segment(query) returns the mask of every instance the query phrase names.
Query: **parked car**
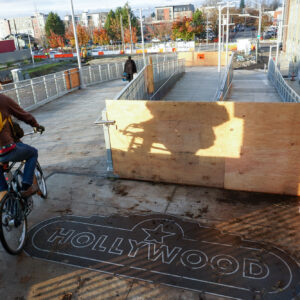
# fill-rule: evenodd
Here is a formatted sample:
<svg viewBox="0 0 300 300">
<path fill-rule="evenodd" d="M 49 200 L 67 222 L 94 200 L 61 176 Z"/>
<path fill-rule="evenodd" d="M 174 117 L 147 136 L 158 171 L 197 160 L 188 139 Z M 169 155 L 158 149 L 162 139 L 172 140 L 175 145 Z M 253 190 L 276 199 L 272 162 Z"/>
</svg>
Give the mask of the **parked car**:
<svg viewBox="0 0 300 300">
<path fill-rule="evenodd" d="M 156 42 L 160 42 L 160 39 L 156 38 L 154 38 L 150 41 L 154 43 Z"/>
</svg>

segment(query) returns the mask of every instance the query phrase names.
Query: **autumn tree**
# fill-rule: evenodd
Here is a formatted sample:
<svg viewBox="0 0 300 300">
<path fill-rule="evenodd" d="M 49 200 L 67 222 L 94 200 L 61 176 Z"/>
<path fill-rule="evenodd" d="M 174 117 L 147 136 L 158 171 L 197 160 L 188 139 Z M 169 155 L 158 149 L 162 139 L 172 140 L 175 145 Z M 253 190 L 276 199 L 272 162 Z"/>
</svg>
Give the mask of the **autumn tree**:
<svg viewBox="0 0 300 300">
<path fill-rule="evenodd" d="M 111 10 L 108 14 L 106 21 L 105 26 L 104 26 L 107 31 L 110 38 L 111 39 L 116 41 L 120 41 L 122 37 L 121 36 L 121 15 L 122 17 L 122 24 L 124 29 L 124 33 L 125 35 L 125 30 L 129 28 L 129 20 L 130 18 L 132 28 L 139 28 L 138 20 L 137 20 L 127 2 L 123 7 L 118 7 L 115 11 Z"/>
<path fill-rule="evenodd" d="M 152 38 L 156 37 L 160 39 L 161 40 L 168 39 L 172 34 L 172 24 L 170 23 L 157 23 L 159 24 L 154 24 L 146 26 L 146 32 L 145 36 L 149 37 L 147 38 Z"/>
<path fill-rule="evenodd" d="M 48 16 L 45 24 L 45 28 L 46 36 L 49 37 L 51 33 L 51 31 L 56 34 L 62 36 L 65 34 L 65 27 L 63 22 L 60 18 L 57 13 L 50 12 Z"/>
<path fill-rule="evenodd" d="M 49 36 L 48 39 L 48 43 L 51 48 L 56 48 L 61 47 L 62 49 L 65 45 L 65 44 L 63 36 L 56 34 L 52 31 L 51 31 Z"/>
<path fill-rule="evenodd" d="M 124 33 L 124 39 L 125 43 L 131 43 L 130 29 L 128 28 L 127 28 Z M 134 27 L 132 27 L 132 39 L 133 43 L 137 43 L 137 29 Z"/>
<path fill-rule="evenodd" d="M 81 47 L 87 45 L 90 39 L 87 28 L 84 26 L 78 24 L 76 28 L 76 29 L 78 40 L 79 47 Z M 73 26 L 74 25 L 70 24 L 65 35 L 66 39 L 68 39 L 73 47 L 75 46 L 75 40 Z"/>
<path fill-rule="evenodd" d="M 195 15 L 191 18 L 184 17 L 183 19 L 175 21 L 172 26 L 172 39 L 174 40 L 178 38 L 182 39 L 186 41 L 194 40 L 195 35 L 201 34 L 204 28 L 202 18 L 202 14 L 197 14 L 195 17 Z"/>
<path fill-rule="evenodd" d="M 109 44 L 109 37 L 106 29 L 100 28 L 95 28 L 93 32 L 93 43 L 103 45 Z"/>
</svg>

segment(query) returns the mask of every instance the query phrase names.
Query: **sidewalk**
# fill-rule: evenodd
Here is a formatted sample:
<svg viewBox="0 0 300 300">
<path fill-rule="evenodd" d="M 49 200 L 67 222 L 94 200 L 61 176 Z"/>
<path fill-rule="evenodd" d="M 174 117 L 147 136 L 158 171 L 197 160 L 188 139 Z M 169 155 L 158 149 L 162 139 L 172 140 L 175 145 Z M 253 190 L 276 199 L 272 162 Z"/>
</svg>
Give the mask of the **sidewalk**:
<svg viewBox="0 0 300 300">
<path fill-rule="evenodd" d="M 106 152 L 102 128 L 93 126 L 105 104 L 104 100 L 113 98 L 124 86 L 122 80 L 105 83 L 69 94 L 38 109 L 34 113 L 39 122 L 46 127 L 46 132 L 41 136 L 28 137 L 23 141 L 39 148 L 39 161 L 46 172 L 49 195 L 48 200 L 34 199 L 34 209 L 28 219 L 30 228 L 48 219 L 67 215 L 89 217 L 93 215 L 106 217 L 115 214 L 119 216 L 144 215 L 156 213 L 172 215 L 208 226 L 223 232 L 238 234 L 244 238 L 273 244 L 300 260 L 300 237 L 299 198 L 295 197 L 228 191 L 212 188 L 185 186 L 126 180 L 110 180 L 105 177 L 106 167 Z M 111 268 L 107 274 L 96 271 L 97 265 L 91 264 L 80 267 L 71 264 L 68 258 L 56 263 L 50 261 L 51 252 L 43 259 L 29 257 L 24 253 L 17 257 L 8 255 L 0 245 L 0 261 L 1 265 L 0 284 L 0 299 L 71 299 L 132 300 L 153 299 L 174 300 L 225 299 L 225 297 L 204 293 L 194 290 L 161 285 L 159 276 L 151 283 L 131 278 L 116 276 L 119 272 L 118 267 Z M 153 260 L 153 268 L 160 262 L 160 256 Z M 98 260 L 103 259 L 104 254 L 99 251 Z M 187 274 L 198 273 L 187 268 Z"/>
</svg>

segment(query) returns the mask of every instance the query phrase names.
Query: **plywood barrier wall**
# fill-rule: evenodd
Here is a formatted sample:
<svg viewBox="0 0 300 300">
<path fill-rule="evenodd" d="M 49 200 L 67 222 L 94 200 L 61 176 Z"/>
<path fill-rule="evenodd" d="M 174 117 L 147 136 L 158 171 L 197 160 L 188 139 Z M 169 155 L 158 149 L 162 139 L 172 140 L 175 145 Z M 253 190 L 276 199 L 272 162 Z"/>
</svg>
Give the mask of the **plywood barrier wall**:
<svg viewBox="0 0 300 300">
<path fill-rule="evenodd" d="M 178 52 L 178 59 L 183 59 L 184 57 L 186 64 L 186 66 L 217 66 L 218 64 L 218 52 Z M 224 66 L 226 62 L 226 52 L 222 52 L 221 55 L 221 65 Z M 230 56 L 231 52 L 229 52 Z"/>
<path fill-rule="evenodd" d="M 116 125 L 110 127 L 110 132 L 113 162 L 115 173 L 122 178 L 207 186 L 238 190 L 296 195 L 300 195 L 300 104 L 292 103 L 238 103 L 228 102 L 220 103 L 141 101 L 111 101 L 107 100 L 107 116 L 109 120 L 116 120 Z"/>
</svg>

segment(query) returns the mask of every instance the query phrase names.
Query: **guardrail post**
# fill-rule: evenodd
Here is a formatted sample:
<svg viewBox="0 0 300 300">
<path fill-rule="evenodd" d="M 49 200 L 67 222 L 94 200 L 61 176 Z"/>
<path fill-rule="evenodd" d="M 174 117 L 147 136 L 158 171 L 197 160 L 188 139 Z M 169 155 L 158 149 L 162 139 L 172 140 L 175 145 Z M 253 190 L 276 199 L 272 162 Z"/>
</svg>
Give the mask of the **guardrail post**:
<svg viewBox="0 0 300 300">
<path fill-rule="evenodd" d="M 19 105 L 20 106 L 21 106 L 20 99 L 19 91 L 18 88 L 17 83 L 15 83 L 15 87 L 17 99 L 17 101 Z"/>
<path fill-rule="evenodd" d="M 32 79 L 31 78 L 30 83 L 32 90 L 34 102 L 36 105 L 37 101 L 36 94 L 35 93 Z"/>
<path fill-rule="evenodd" d="M 58 88 L 57 82 L 56 73 L 54 73 L 54 79 L 56 90 L 56 94 L 58 94 L 59 93 Z"/>
<path fill-rule="evenodd" d="M 109 81 L 111 76 L 110 73 L 111 73 L 110 70 L 110 66 L 111 65 L 107 64 L 108 68 L 108 79 Z"/>
<path fill-rule="evenodd" d="M 100 64 L 98 67 L 99 73 L 100 82 L 101 81 L 103 81 L 102 77 L 101 66 Z"/>
<path fill-rule="evenodd" d="M 105 142 L 107 157 L 107 175 L 111 177 L 112 175 L 113 177 L 113 170 L 114 172 L 113 165 L 112 156 L 111 145 L 110 141 L 109 128 L 107 125 L 103 125 L 103 129 L 104 133 Z M 106 110 L 103 110 L 102 113 L 102 120 L 106 121 L 108 120 L 107 117 Z"/>
<path fill-rule="evenodd" d="M 47 87 L 46 80 L 45 76 L 43 76 L 44 88 L 45 86 L 46 99 L 50 98 L 49 97 L 48 91 Z"/>
<path fill-rule="evenodd" d="M 63 79 L 65 91 L 67 91 L 67 87 L 66 80 L 65 75 L 66 77 L 65 73 L 62 73 L 63 77 Z M 45 77 L 44 78 L 45 80 Z M 45 83 L 46 83 L 46 82 L 45 81 Z"/>
<path fill-rule="evenodd" d="M 93 83 L 92 73 L 91 66 L 89 66 L 89 73 L 90 79 L 90 83 Z"/>
<path fill-rule="evenodd" d="M 116 78 L 114 79 L 118 79 L 119 77 L 118 64 L 119 63 L 115 63 L 116 73 Z"/>
</svg>

